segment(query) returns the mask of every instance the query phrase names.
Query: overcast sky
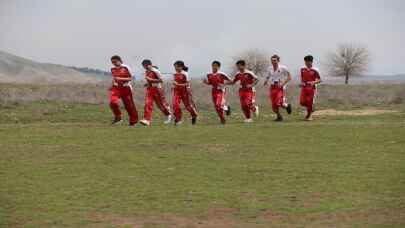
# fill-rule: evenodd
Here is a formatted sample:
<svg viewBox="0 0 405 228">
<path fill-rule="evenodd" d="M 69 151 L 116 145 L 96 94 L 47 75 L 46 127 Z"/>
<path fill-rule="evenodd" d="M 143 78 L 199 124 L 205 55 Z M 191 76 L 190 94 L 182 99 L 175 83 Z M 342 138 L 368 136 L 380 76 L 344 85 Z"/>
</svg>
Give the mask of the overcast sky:
<svg viewBox="0 0 405 228">
<path fill-rule="evenodd" d="M 212 60 L 220 60 L 230 65 L 231 57 L 247 48 L 258 48 L 281 55 L 284 63 L 292 69 L 302 66 L 302 56 L 311 53 L 319 61 L 340 42 L 350 41 L 362 43 L 368 46 L 372 54 L 372 65 L 369 73 L 378 74 L 405 73 L 405 4 L 403 0 L 308 0 L 304 1 L 292 0 L 206 0 L 202 1 L 192 0 L 59 0 L 0 0 L 0 49 L 39 61 L 104 69 L 109 69 L 109 57 L 114 54 L 120 54 L 129 65 L 140 71 L 139 64 L 143 58 L 150 58 L 164 71 L 171 71 L 173 61 L 180 59 L 185 60 L 196 77 L 207 71 Z"/>
</svg>

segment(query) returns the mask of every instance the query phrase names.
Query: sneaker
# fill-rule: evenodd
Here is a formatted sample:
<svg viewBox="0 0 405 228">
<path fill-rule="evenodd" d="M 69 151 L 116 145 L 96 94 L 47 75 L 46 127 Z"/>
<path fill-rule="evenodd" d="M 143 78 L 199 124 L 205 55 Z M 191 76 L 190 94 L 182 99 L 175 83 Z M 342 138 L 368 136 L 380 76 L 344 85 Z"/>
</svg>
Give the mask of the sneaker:
<svg viewBox="0 0 405 228">
<path fill-rule="evenodd" d="M 111 124 L 113 125 L 117 125 L 122 123 L 123 122 L 121 118 L 114 118 Z"/>
<path fill-rule="evenodd" d="M 180 121 L 175 121 L 174 125 L 175 123 L 175 127 L 176 126 L 180 125 L 184 122 Z"/>
<path fill-rule="evenodd" d="M 290 115 L 291 115 L 292 111 L 292 105 L 290 104 L 288 104 L 286 108 L 287 113 Z"/>
<path fill-rule="evenodd" d="M 195 125 L 197 122 L 197 117 L 192 117 L 192 125 Z"/>
<path fill-rule="evenodd" d="M 129 123 L 130 128 L 131 127 L 136 125 L 138 123 L 136 122 L 134 123 Z"/>
<path fill-rule="evenodd" d="M 313 121 L 313 119 L 311 115 L 310 117 L 306 117 L 305 120 L 306 121 Z"/>
<path fill-rule="evenodd" d="M 282 117 L 278 117 L 272 121 L 277 122 L 282 122 L 283 120 L 283 118 Z"/>
<path fill-rule="evenodd" d="M 224 119 L 223 119 L 219 122 L 223 125 L 227 124 L 226 123 L 226 120 Z"/>
<path fill-rule="evenodd" d="M 229 116 L 231 115 L 231 108 L 228 104 L 228 106 L 224 106 L 226 107 L 225 112 L 226 115 Z"/>
<path fill-rule="evenodd" d="M 255 106 L 255 112 L 254 113 L 256 117 L 258 117 L 260 113 L 259 110 L 259 106 Z"/>
<path fill-rule="evenodd" d="M 246 119 L 245 118 L 244 123 L 253 123 L 253 119 L 249 118 L 251 119 Z"/>
<path fill-rule="evenodd" d="M 145 120 L 141 120 L 140 123 L 145 126 L 150 126 L 151 122 L 150 124 L 150 121 L 143 119 Z"/>
<path fill-rule="evenodd" d="M 171 123 L 172 119 L 172 115 L 168 115 L 166 121 L 165 119 L 164 124 L 166 124 L 166 125 Z"/>
</svg>

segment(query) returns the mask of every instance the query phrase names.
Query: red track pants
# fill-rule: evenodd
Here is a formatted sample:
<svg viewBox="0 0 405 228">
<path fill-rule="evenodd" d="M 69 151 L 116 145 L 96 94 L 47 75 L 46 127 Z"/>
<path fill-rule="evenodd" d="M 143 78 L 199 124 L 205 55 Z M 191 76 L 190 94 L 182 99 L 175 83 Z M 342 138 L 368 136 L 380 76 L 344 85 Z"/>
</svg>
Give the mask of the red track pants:
<svg viewBox="0 0 405 228">
<path fill-rule="evenodd" d="M 192 117 L 197 117 L 198 115 L 194 104 L 192 100 L 191 94 L 188 88 L 175 88 L 173 94 L 173 107 L 175 118 L 177 122 L 181 121 L 182 117 L 181 103 L 182 101 L 185 107 L 190 113 Z"/>
<path fill-rule="evenodd" d="M 272 85 L 270 88 L 270 92 L 269 94 L 272 106 L 272 110 L 275 112 L 278 112 L 280 107 L 286 107 L 286 96 L 285 90 L 284 88 L 277 85 Z"/>
<path fill-rule="evenodd" d="M 306 86 L 301 89 L 300 100 L 300 104 L 305 107 L 307 108 L 308 113 L 312 113 L 314 110 L 314 106 L 316 94 L 316 88 L 311 86 Z"/>
<path fill-rule="evenodd" d="M 241 108 L 247 120 L 251 118 L 251 113 L 256 111 L 255 102 L 255 91 L 251 89 L 241 89 L 240 88 L 239 93 Z"/>
<path fill-rule="evenodd" d="M 166 116 L 170 115 L 170 111 L 168 103 L 166 101 L 164 91 L 162 88 L 152 87 L 147 87 L 146 90 L 145 98 L 144 115 L 144 119 L 150 121 L 152 120 L 153 107 L 153 103 L 156 103 L 157 106 L 165 116 Z"/>
<path fill-rule="evenodd" d="M 134 124 L 138 122 L 138 115 L 136 107 L 134 101 L 133 102 L 132 88 L 128 86 L 113 86 L 111 90 L 110 101 L 110 107 L 116 119 L 117 118 L 122 118 L 122 114 L 120 110 L 119 103 L 121 99 L 127 112 L 129 116 L 129 120 L 130 124 Z"/>
<path fill-rule="evenodd" d="M 215 108 L 216 111 L 221 121 L 224 121 L 225 119 L 224 114 L 225 96 L 225 91 L 216 89 L 213 89 L 212 92 L 212 98 Z"/>
</svg>

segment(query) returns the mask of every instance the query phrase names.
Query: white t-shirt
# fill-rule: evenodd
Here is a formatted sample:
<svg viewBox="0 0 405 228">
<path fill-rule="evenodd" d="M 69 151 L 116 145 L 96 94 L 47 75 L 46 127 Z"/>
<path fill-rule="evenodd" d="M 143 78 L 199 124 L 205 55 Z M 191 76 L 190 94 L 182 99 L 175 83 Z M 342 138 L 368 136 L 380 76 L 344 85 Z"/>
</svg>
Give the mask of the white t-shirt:
<svg viewBox="0 0 405 228">
<path fill-rule="evenodd" d="M 271 84 L 277 83 L 283 81 L 284 81 L 288 78 L 289 72 L 287 67 L 282 65 L 278 65 L 278 69 L 276 70 L 274 70 L 273 66 L 270 66 L 268 70 L 268 74 L 267 79 L 271 81 Z"/>
</svg>

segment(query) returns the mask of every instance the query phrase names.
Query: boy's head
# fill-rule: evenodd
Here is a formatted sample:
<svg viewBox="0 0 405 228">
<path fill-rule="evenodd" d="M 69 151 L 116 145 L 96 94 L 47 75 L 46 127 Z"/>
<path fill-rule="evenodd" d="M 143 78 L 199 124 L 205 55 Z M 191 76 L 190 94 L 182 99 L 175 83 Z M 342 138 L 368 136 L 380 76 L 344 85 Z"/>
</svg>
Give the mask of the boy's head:
<svg viewBox="0 0 405 228">
<path fill-rule="evenodd" d="M 244 60 L 240 60 L 236 62 L 236 66 L 239 71 L 241 71 L 241 72 L 246 70 L 246 61 Z"/>
<path fill-rule="evenodd" d="M 280 57 L 278 55 L 274 55 L 271 57 L 271 61 L 272 65 L 276 65 L 279 64 L 280 60 Z"/>
<path fill-rule="evenodd" d="M 142 65 L 145 69 L 149 70 L 153 67 L 152 62 L 151 60 L 147 59 L 146 59 L 142 61 Z"/>
<path fill-rule="evenodd" d="M 118 67 L 122 65 L 123 62 L 122 61 L 121 57 L 117 55 L 115 55 L 111 57 L 111 62 L 114 66 Z"/>
<path fill-rule="evenodd" d="M 218 61 L 213 61 L 212 64 L 212 70 L 215 72 L 219 71 L 220 67 L 221 67 L 221 63 Z"/>
<path fill-rule="evenodd" d="M 311 68 L 313 65 L 314 57 L 311 55 L 307 55 L 309 56 L 305 56 L 304 59 L 304 60 L 306 67 Z"/>
</svg>

